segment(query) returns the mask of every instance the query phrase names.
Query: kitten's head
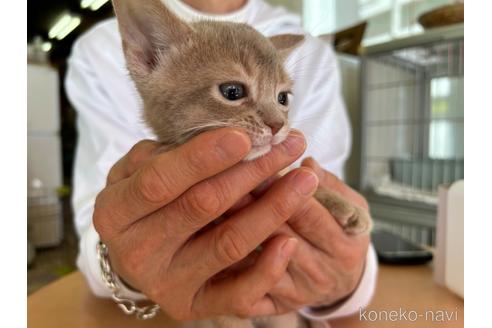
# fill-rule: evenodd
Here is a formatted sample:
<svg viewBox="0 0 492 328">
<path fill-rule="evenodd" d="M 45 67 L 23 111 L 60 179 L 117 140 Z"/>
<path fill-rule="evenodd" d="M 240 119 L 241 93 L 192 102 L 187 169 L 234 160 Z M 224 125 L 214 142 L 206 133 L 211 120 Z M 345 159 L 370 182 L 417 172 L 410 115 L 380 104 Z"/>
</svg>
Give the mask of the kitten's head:
<svg viewBox="0 0 492 328">
<path fill-rule="evenodd" d="M 162 143 L 176 145 L 183 143 L 193 136 L 203 131 L 220 127 L 237 127 L 245 129 L 252 141 L 252 149 L 246 159 L 253 159 L 270 151 L 272 145 L 282 142 L 288 134 L 289 126 L 287 117 L 291 93 L 292 82 L 283 68 L 283 60 L 304 38 L 300 35 L 282 35 L 266 38 L 247 24 L 205 21 L 189 24 L 178 19 L 158 0 L 113 0 L 128 68 L 144 103 L 144 115 L 146 121 Z"/>
</svg>

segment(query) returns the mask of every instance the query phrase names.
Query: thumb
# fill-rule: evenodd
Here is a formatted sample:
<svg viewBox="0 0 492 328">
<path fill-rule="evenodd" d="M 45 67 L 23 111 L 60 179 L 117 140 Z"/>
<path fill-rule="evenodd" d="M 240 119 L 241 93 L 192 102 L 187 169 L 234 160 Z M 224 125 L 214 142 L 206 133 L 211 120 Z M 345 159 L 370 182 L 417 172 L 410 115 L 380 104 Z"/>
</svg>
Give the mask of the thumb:
<svg viewBox="0 0 492 328">
<path fill-rule="evenodd" d="M 306 158 L 302 161 L 301 166 L 309 168 L 316 174 L 320 182 L 324 180 L 325 172 L 326 171 L 322 169 L 316 160 L 311 157 L 307 157 L 309 158 Z"/>
</svg>

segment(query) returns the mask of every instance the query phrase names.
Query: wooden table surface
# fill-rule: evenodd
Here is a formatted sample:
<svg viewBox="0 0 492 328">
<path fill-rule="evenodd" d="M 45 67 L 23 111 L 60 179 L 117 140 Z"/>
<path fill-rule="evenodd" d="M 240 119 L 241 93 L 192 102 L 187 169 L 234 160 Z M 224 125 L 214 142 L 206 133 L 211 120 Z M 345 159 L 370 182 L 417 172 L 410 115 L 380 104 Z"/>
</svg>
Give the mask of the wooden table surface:
<svg viewBox="0 0 492 328">
<path fill-rule="evenodd" d="M 456 296 L 444 288 L 437 286 L 433 281 L 431 268 L 427 266 L 392 266 L 380 265 L 378 283 L 375 296 L 365 313 L 366 320 L 360 320 L 359 313 L 353 316 L 332 321 L 330 325 L 334 328 L 383 327 L 444 327 L 448 328 L 463 327 L 464 304 L 462 299 Z M 87 286 L 81 273 L 75 272 L 41 289 L 28 297 L 28 328 L 79 327 L 103 328 L 110 327 L 126 328 L 135 327 L 153 327 L 166 328 L 178 327 L 177 323 L 171 320 L 161 313 L 152 320 L 141 321 L 125 316 L 111 300 L 99 299 L 93 296 Z M 377 315 L 384 320 L 373 321 Z M 451 319 L 445 320 L 446 315 Z"/>
</svg>

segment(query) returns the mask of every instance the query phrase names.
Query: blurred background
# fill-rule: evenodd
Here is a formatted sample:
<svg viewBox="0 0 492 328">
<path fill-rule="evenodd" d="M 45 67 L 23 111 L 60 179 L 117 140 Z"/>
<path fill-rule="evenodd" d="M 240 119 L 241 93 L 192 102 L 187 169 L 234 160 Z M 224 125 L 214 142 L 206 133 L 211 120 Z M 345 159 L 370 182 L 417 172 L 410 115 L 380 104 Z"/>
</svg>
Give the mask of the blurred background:
<svg viewBox="0 0 492 328">
<path fill-rule="evenodd" d="M 372 214 L 378 227 L 383 227 L 415 243 L 429 247 L 435 247 L 439 187 L 463 179 L 464 163 L 463 128 L 464 120 L 463 97 L 464 70 L 463 1 L 441 0 L 266 0 L 271 4 L 285 7 L 301 16 L 306 31 L 335 46 L 341 70 L 344 96 L 353 128 L 353 150 L 346 167 L 346 180 L 350 185 L 364 193 L 370 202 Z M 32 293 L 44 285 L 74 270 L 77 251 L 77 240 L 73 228 L 69 201 L 74 150 L 77 138 L 75 126 L 76 114 L 65 96 L 63 84 L 67 58 L 74 40 L 98 22 L 114 16 L 109 0 L 28 0 L 27 28 L 28 96 L 28 293 Z"/>
</svg>

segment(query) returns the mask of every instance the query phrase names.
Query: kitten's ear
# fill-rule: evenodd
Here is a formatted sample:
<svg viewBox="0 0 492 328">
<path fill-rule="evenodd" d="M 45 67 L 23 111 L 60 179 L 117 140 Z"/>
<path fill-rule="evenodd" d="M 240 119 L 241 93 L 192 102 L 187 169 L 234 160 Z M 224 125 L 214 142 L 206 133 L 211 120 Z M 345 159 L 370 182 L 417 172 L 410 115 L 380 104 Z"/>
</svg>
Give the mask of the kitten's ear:
<svg viewBox="0 0 492 328">
<path fill-rule="evenodd" d="M 292 34 L 281 34 L 283 35 L 278 35 L 270 37 L 269 39 L 277 50 L 282 58 L 284 59 L 297 47 L 304 41 L 304 35 Z"/>
<path fill-rule="evenodd" d="M 191 27 L 171 13 L 160 0 L 113 0 L 113 5 L 117 18 L 125 55 L 130 72 L 134 78 L 138 78 L 145 77 L 155 67 L 157 58 L 159 53 L 163 53 L 174 44 L 179 43 L 184 41 L 192 31 Z"/>
</svg>

